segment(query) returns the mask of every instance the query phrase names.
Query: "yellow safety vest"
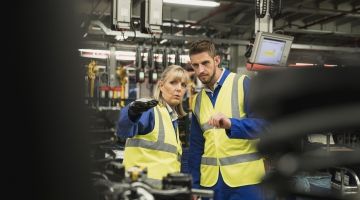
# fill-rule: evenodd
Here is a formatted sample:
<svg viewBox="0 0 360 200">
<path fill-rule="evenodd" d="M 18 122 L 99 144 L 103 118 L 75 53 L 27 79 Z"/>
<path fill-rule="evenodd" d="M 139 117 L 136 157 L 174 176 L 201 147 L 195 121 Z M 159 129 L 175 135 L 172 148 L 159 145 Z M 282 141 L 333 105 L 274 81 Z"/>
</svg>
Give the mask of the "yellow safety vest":
<svg viewBox="0 0 360 200">
<path fill-rule="evenodd" d="M 231 187 L 235 187 L 260 183 L 261 179 L 265 173 L 263 160 L 258 154 L 256 147 L 258 139 L 253 140 L 243 139 L 230 139 L 227 135 L 224 129 L 217 129 L 211 126 L 207 123 L 210 117 L 215 114 L 220 112 L 231 118 L 237 118 L 241 119 L 245 116 L 244 105 L 244 100 L 243 81 L 245 77 L 230 73 L 221 88 L 214 107 L 204 89 L 195 97 L 193 104 L 193 110 L 199 124 L 203 132 L 203 137 L 205 138 L 204 151 L 201 162 L 201 169 L 200 185 L 206 187 L 210 187 L 216 184 L 220 171 L 225 183 Z"/>
<path fill-rule="evenodd" d="M 143 135 L 137 135 L 132 138 L 128 138 L 126 142 L 123 162 L 126 170 L 134 166 L 147 167 L 147 175 L 149 179 L 153 179 L 160 180 L 169 173 L 180 172 L 180 165 L 182 150 L 178 132 L 175 134 L 171 119 L 166 106 L 158 105 L 154 109 L 154 116 L 155 122 L 154 129 L 150 133 Z"/>
</svg>

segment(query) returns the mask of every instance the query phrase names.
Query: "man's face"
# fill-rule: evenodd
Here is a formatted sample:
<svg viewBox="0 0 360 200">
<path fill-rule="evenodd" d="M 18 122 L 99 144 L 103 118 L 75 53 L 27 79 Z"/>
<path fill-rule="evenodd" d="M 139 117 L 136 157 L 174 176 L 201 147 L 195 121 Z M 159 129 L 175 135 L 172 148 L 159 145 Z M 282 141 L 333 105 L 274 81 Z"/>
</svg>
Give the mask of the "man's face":
<svg viewBox="0 0 360 200">
<path fill-rule="evenodd" d="M 196 75 L 200 80 L 203 84 L 213 84 L 218 80 L 214 80 L 215 78 L 216 71 L 220 62 L 220 60 L 219 56 L 215 56 L 214 58 L 209 55 L 208 52 L 201 52 L 203 53 L 194 54 L 190 56 L 191 64 L 192 67 L 195 72 Z"/>
</svg>

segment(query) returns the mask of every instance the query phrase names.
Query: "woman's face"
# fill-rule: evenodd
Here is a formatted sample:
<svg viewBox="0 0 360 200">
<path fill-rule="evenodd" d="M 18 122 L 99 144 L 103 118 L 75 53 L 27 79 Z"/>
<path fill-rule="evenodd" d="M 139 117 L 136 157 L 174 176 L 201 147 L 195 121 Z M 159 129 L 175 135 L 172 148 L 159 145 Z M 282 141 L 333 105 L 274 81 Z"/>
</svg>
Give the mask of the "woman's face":
<svg viewBox="0 0 360 200">
<path fill-rule="evenodd" d="M 186 91 L 187 83 L 185 82 L 185 78 L 180 78 L 177 73 L 169 73 L 169 74 L 166 79 L 161 81 L 160 84 L 160 88 L 162 95 L 163 99 L 172 107 L 179 105 L 182 101 L 184 95 Z"/>
</svg>

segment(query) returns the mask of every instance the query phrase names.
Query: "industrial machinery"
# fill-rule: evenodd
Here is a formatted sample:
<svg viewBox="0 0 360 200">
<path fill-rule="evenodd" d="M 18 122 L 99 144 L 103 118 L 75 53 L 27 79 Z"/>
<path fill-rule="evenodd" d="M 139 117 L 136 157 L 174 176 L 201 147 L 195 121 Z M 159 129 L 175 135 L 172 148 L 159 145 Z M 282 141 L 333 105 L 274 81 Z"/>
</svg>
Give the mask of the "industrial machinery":
<svg viewBox="0 0 360 200">
<path fill-rule="evenodd" d="M 331 186 L 334 190 L 338 191 L 344 196 L 354 196 L 360 193 L 360 183 L 359 179 L 360 175 L 360 166 L 350 166 L 346 167 L 335 167 L 330 169 L 330 172 L 332 176 L 331 182 Z"/>
<path fill-rule="evenodd" d="M 156 184 L 151 180 L 147 179 L 147 173 L 146 168 L 136 167 L 131 168 L 126 171 L 123 165 L 113 162 L 106 163 L 103 171 L 93 172 L 93 185 L 98 198 L 100 199 L 119 200 L 135 200 L 139 199 L 146 200 L 188 200 L 192 199 L 192 195 L 199 195 L 203 197 L 207 197 L 211 199 L 213 196 L 213 191 L 209 190 L 195 189 L 191 189 L 191 176 L 186 174 L 178 173 L 173 173 L 169 174 Z"/>
<path fill-rule="evenodd" d="M 253 80 L 253 88 L 250 100 L 255 114 L 267 120 L 272 124 L 260 139 L 259 150 L 271 163 L 271 167 L 266 176 L 263 183 L 277 192 L 277 196 L 290 197 L 306 197 L 310 199 L 359 199 L 359 177 L 360 155 L 359 143 L 357 139 L 360 128 L 360 100 L 358 95 L 360 91 L 359 80 L 356 74 L 360 72 L 358 68 L 302 69 L 293 69 L 289 69 L 261 71 Z M 324 135 L 324 142 L 309 142 L 309 136 L 316 134 Z"/>
</svg>

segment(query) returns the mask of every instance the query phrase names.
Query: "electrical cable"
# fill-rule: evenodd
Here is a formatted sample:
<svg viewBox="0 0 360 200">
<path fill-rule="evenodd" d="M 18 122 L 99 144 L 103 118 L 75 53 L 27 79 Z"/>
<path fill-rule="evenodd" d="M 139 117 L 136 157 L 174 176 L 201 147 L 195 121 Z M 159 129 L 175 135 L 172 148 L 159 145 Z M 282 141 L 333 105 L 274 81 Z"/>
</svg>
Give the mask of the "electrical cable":
<svg viewBox="0 0 360 200">
<path fill-rule="evenodd" d="M 261 12 L 260 9 L 261 0 L 256 0 L 255 11 L 256 11 L 256 15 L 258 18 L 262 18 L 265 17 L 267 9 L 267 0 L 262 0 L 263 4 L 262 5 Z"/>
<path fill-rule="evenodd" d="M 134 37 L 130 40 L 133 41 L 134 41 L 136 37 L 136 31 L 134 25 L 134 20 L 133 19 L 130 23 L 132 31 L 133 29 L 134 35 Z"/>
<path fill-rule="evenodd" d="M 282 6 L 282 1 L 280 0 L 270 0 L 269 5 L 269 13 L 271 18 L 275 18 L 279 16 L 281 12 Z"/>
<path fill-rule="evenodd" d="M 254 42 L 254 38 L 253 38 L 249 41 L 251 42 L 247 45 L 246 46 L 246 51 L 244 55 L 247 59 L 248 58 L 251 56 L 252 52 L 252 50 Z"/>
</svg>

